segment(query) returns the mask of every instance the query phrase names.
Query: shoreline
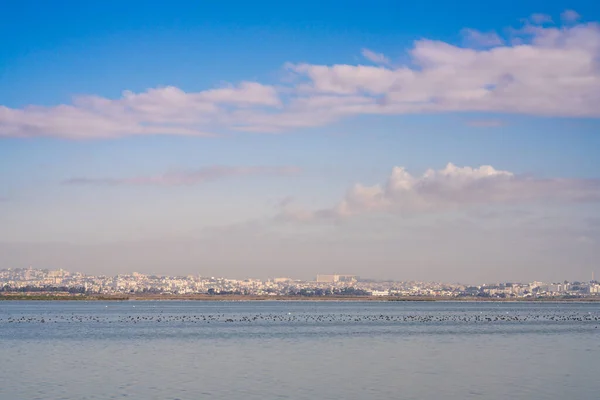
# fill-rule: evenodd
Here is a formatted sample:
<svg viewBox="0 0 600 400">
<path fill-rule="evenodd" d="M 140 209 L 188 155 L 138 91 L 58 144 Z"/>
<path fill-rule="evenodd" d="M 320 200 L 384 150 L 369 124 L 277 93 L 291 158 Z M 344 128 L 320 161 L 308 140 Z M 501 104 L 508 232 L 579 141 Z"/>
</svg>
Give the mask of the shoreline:
<svg viewBox="0 0 600 400">
<path fill-rule="evenodd" d="M 60 294 L 55 293 L 9 294 L 0 294 L 0 301 L 224 301 L 273 301 L 338 302 L 479 302 L 502 303 L 595 303 L 600 302 L 600 296 L 596 296 L 572 298 L 553 297 L 541 298 L 515 298 L 511 299 L 495 298 L 451 297 L 409 296 L 400 297 L 396 296 L 281 296 L 255 295 L 212 295 L 204 294 L 182 295 L 94 295 Z"/>
</svg>

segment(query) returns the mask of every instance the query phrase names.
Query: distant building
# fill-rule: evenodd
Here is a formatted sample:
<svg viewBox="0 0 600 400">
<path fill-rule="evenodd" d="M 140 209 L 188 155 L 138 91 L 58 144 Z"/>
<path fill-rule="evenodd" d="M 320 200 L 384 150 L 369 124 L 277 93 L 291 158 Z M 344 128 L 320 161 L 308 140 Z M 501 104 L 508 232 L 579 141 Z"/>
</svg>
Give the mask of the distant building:
<svg viewBox="0 0 600 400">
<path fill-rule="evenodd" d="M 337 282 L 336 277 L 336 275 L 317 275 L 316 280 L 317 283 L 332 283 Z"/>
<path fill-rule="evenodd" d="M 316 280 L 317 283 L 326 283 L 347 282 L 353 282 L 357 281 L 358 276 L 352 275 L 339 275 L 335 274 L 333 275 L 317 275 Z"/>
<path fill-rule="evenodd" d="M 388 290 L 372 290 L 371 293 L 372 296 L 379 296 L 379 297 L 383 296 L 387 296 L 390 294 Z"/>
</svg>

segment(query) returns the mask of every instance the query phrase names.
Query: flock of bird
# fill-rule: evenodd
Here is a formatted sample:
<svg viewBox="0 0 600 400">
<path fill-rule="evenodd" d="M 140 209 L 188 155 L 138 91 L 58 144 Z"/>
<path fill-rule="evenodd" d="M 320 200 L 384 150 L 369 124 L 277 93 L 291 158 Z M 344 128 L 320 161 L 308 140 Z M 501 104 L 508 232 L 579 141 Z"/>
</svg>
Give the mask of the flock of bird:
<svg viewBox="0 0 600 400">
<path fill-rule="evenodd" d="M 64 323 L 75 324 L 80 323 L 143 324 L 156 323 L 165 324 L 240 323 L 244 324 L 255 323 L 312 323 L 316 324 L 337 323 L 495 323 L 528 322 L 571 323 L 600 322 L 600 312 L 576 313 L 547 313 L 543 314 L 535 313 L 478 313 L 402 314 L 389 315 L 381 314 L 333 314 L 297 313 L 262 313 L 250 315 L 236 314 L 172 314 L 161 312 L 148 314 L 114 315 L 102 315 L 96 314 L 86 315 L 68 314 L 46 315 L 0 315 L 0 323 L 26 323 L 30 324 L 47 323 Z"/>
</svg>

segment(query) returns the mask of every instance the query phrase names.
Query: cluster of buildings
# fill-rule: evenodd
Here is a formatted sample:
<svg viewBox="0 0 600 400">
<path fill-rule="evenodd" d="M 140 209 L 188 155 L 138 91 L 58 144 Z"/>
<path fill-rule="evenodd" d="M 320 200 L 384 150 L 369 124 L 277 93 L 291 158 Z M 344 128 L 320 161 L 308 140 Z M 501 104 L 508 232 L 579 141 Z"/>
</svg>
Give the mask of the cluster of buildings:
<svg viewBox="0 0 600 400">
<path fill-rule="evenodd" d="M 353 275 L 318 275 L 314 281 L 304 281 L 287 278 L 277 278 L 264 280 L 256 279 L 247 279 L 241 280 L 190 275 L 186 276 L 158 276 L 139 273 L 121 274 L 114 276 L 96 276 L 62 270 L 23 268 L 0 270 L 0 292 L 22 292 L 67 291 L 74 293 L 117 294 L 215 294 L 302 296 L 331 296 L 335 295 L 419 297 L 472 297 L 491 298 L 568 297 L 600 296 L 600 285 L 597 281 L 548 283 L 543 282 L 486 284 L 475 286 L 456 284 L 421 282 L 378 281 L 363 279 Z"/>
<path fill-rule="evenodd" d="M 517 283 L 509 283 L 494 285 L 484 285 L 478 288 L 479 295 L 494 297 L 544 297 L 569 296 L 578 297 L 584 295 L 600 295 L 600 284 L 593 280 L 588 282 L 570 282 L 566 281 L 558 283 L 547 283 L 535 281 L 527 284 Z"/>
</svg>

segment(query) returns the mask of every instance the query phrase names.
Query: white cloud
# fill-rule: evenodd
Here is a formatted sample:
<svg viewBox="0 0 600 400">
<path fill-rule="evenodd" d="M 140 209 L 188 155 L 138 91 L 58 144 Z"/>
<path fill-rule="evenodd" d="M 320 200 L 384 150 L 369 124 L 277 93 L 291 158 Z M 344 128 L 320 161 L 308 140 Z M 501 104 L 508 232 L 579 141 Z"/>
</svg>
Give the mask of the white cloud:
<svg viewBox="0 0 600 400">
<path fill-rule="evenodd" d="M 410 64 L 392 68 L 384 55 L 364 49 L 362 54 L 379 65 L 348 65 L 285 64 L 291 78 L 277 85 L 266 85 L 252 81 L 199 92 L 187 92 L 172 86 L 150 89 L 141 93 L 124 92 L 122 98 L 112 99 L 96 96 L 77 97 L 72 103 L 52 107 L 32 106 L 21 108 L 0 107 L 0 136 L 23 137 L 51 136 L 70 138 L 95 138 L 155 134 L 190 135 L 211 135 L 230 131 L 279 132 L 297 128 L 323 126 L 352 115 L 371 114 L 389 115 L 400 114 L 456 112 L 480 112 L 511 113 L 542 116 L 583 117 L 600 118 L 600 25 L 596 23 L 576 23 L 574 12 L 566 11 L 562 17 L 569 25 L 548 27 L 527 23 L 521 28 L 512 30 L 510 44 L 494 33 L 484 33 L 468 29 L 463 31 L 473 47 L 461 47 L 447 42 L 425 39 L 417 40 L 408 52 Z M 544 17 L 531 17 L 540 23 Z"/>
<path fill-rule="evenodd" d="M 371 50 L 364 48 L 363 48 L 361 52 L 362 55 L 368 60 L 376 64 L 389 65 L 391 64 L 389 58 L 384 55 L 384 54 L 371 51 Z"/>
<path fill-rule="evenodd" d="M 266 175 L 290 175 L 300 172 L 299 168 L 291 166 L 258 166 L 238 167 L 216 166 L 209 166 L 197 170 L 177 171 L 173 171 L 158 175 L 150 176 L 141 176 L 129 178 L 99 178 L 81 177 L 71 178 L 61 182 L 66 185 L 154 185 L 167 186 L 190 185 L 232 177 Z"/>
<path fill-rule="evenodd" d="M 496 47 L 489 50 L 462 48 L 438 41 L 419 40 L 411 51 L 413 61 L 419 68 L 402 67 L 395 69 L 376 67 L 341 65 L 328 66 L 308 65 L 297 65 L 295 71 L 309 78 L 313 95 L 325 94 L 341 96 L 340 100 L 330 109 L 331 113 L 344 113 L 395 114 L 429 112 L 478 111 L 554 116 L 577 116 L 600 117 L 600 70 L 597 59 L 600 54 L 600 27 L 594 23 L 563 29 L 531 27 L 526 33 L 531 36 L 531 44 L 525 45 Z M 343 100 L 348 96 L 359 96 L 365 101 L 349 110 Z"/>
<path fill-rule="evenodd" d="M 297 221 L 332 220 L 373 212 L 399 213 L 403 214 L 428 213 L 459 209 L 475 205 L 516 204 L 540 201 L 561 202 L 600 202 L 600 180 L 562 179 L 542 179 L 516 175 L 508 171 L 498 170 L 489 165 L 476 168 L 466 166 L 462 168 L 450 163 L 444 168 L 438 171 L 429 169 L 420 177 L 413 176 L 402 167 L 394 167 L 386 183 L 369 186 L 355 184 L 338 204 L 330 208 L 313 211 L 298 208 L 288 204 L 284 206 L 278 218 Z"/>
</svg>

